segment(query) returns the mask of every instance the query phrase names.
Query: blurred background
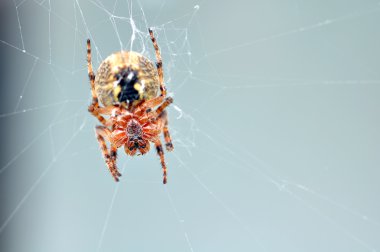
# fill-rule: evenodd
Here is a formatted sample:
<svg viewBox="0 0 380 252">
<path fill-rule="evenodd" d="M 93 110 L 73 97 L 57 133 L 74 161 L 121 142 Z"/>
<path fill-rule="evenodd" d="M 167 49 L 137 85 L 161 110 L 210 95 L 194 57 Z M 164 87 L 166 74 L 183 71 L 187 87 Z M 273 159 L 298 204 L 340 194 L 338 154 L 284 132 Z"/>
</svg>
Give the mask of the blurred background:
<svg viewBox="0 0 380 252">
<path fill-rule="evenodd" d="M 364 0 L 301 1 L 297 0 L 176 1 L 128 0 L 1 0 L 0 5 L 0 35 L 1 71 L 0 113 L 2 140 L 0 174 L 0 250 L 12 252 L 85 251 L 186 251 L 190 252 L 231 251 L 380 251 L 380 171 L 380 98 L 380 5 L 378 1 Z M 168 184 L 163 186 L 159 157 L 152 151 L 145 156 L 128 157 L 120 149 L 118 163 L 123 176 L 119 183 L 114 182 L 106 167 L 94 133 L 97 120 L 86 111 L 91 99 L 86 62 L 86 38 L 92 39 L 94 70 L 108 55 L 121 50 L 137 51 L 154 61 L 154 51 L 147 32 L 148 27 L 153 27 L 162 53 L 166 86 L 176 102 L 167 110 L 175 151 L 166 155 L 168 170 Z"/>
</svg>

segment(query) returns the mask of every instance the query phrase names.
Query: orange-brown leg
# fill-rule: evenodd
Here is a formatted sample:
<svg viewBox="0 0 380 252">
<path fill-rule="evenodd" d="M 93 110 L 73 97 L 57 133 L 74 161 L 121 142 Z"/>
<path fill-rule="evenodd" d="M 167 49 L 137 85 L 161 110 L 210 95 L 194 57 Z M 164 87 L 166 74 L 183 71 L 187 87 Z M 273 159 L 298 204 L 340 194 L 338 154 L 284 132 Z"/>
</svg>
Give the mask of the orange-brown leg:
<svg viewBox="0 0 380 252">
<path fill-rule="evenodd" d="M 156 110 L 157 115 L 159 115 L 164 111 L 166 107 L 170 105 L 172 102 L 173 104 L 173 98 L 171 97 L 167 97 L 164 101 Z"/>
<path fill-rule="evenodd" d="M 157 99 L 159 98 L 163 99 L 163 96 L 159 96 L 159 97 L 152 99 L 148 101 L 139 108 L 141 110 L 137 110 L 141 117 L 142 121 L 150 120 L 152 122 L 158 120 L 166 107 L 170 105 L 173 101 L 173 98 L 169 97 L 165 98 L 164 102 L 154 111 L 151 109 L 153 108 L 159 104 Z M 145 111 L 145 113 L 141 115 L 142 111 Z"/>
<path fill-rule="evenodd" d="M 167 182 L 167 170 L 164 158 L 164 154 L 161 142 L 158 138 L 154 143 L 156 147 L 157 153 L 159 155 L 163 172 L 163 184 L 166 184 Z"/>
<path fill-rule="evenodd" d="M 164 83 L 163 72 L 162 60 L 160 50 L 157 43 L 156 39 L 154 36 L 153 32 L 149 27 L 149 32 L 151 40 L 152 40 L 155 51 L 157 61 L 156 65 L 159 78 L 161 94 L 161 96 L 166 96 L 166 88 Z"/>
<path fill-rule="evenodd" d="M 99 108 L 98 99 L 95 90 L 95 76 L 93 72 L 91 57 L 91 44 L 89 38 L 87 41 L 87 57 L 88 71 L 88 75 L 90 80 L 92 97 L 92 104 L 88 107 L 88 111 L 93 115 L 104 125 L 106 124 L 106 121 L 104 117 L 99 114 L 98 109 Z"/>
<path fill-rule="evenodd" d="M 110 157 L 114 164 L 115 168 L 118 166 L 116 166 L 117 156 L 117 148 L 116 146 L 111 144 L 110 151 Z M 120 175 L 122 174 L 118 173 L 119 176 L 122 176 Z"/>
<path fill-rule="evenodd" d="M 98 107 L 93 104 L 92 104 L 88 107 L 88 111 L 99 120 L 100 123 L 106 126 L 108 126 L 107 124 L 107 120 L 102 116 L 100 115 L 99 110 L 100 109 L 102 109 Z"/>
<path fill-rule="evenodd" d="M 146 112 L 150 113 L 148 112 L 152 111 L 152 109 L 160 104 L 164 101 L 164 97 L 160 96 L 151 99 L 145 102 L 138 106 L 134 112 L 134 113 L 138 115 L 142 115 Z"/>
<path fill-rule="evenodd" d="M 98 105 L 98 101 L 97 96 L 95 90 L 95 84 L 94 86 L 95 80 L 95 76 L 93 72 L 91 56 L 91 43 L 89 38 L 87 41 L 87 57 L 88 71 L 88 75 L 90 80 L 92 97 L 92 104 L 94 105 Z"/>
<path fill-rule="evenodd" d="M 166 150 L 169 151 L 173 151 L 174 147 L 171 139 L 168 127 L 168 120 L 166 111 L 163 111 L 159 116 L 162 121 L 163 119 L 164 124 L 163 131 L 165 142 Z"/>
<path fill-rule="evenodd" d="M 121 175 L 117 169 L 116 162 L 116 151 L 115 147 L 114 147 L 111 142 L 111 156 L 108 151 L 107 146 L 105 140 L 105 138 L 109 140 L 109 138 L 110 130 L 107 128 L 103 126 L 96 126 L 96 131 L 97 139 L 100 145 L 101 150 L 106 163 L 115 181 L 119 181 L 119 178 Z"/>
</svg>

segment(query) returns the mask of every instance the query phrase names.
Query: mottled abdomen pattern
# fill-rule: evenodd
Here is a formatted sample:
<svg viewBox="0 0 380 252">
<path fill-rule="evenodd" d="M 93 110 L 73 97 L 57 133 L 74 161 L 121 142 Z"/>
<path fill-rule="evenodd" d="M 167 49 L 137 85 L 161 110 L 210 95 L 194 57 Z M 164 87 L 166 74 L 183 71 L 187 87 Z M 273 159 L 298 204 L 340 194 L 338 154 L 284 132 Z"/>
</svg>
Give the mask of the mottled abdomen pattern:
<svg viewBox="0 0 380 252">
<path fill-rule="evenodd" d="M 95 81 L 95 91 L 100 101 L 104 106 L 108 106 L 116 104 L 120 104 L 125 105 L 130 102 L 133 105 L 143 100 L 148 100 L 157 97 L 160 87 L 157 70 L 154 64 L 149 59 L 138 53 L 129 51 L 115 53 L 107 57 L 100 65 L 96 74 Z"/>
</svg>

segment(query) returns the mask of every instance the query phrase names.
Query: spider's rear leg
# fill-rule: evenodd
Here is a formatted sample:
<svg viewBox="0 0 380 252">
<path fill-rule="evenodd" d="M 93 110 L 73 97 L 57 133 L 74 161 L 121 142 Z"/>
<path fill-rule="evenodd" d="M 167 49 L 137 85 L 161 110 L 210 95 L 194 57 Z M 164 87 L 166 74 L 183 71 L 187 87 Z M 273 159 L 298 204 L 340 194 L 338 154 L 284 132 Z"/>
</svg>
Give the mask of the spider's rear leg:
<svg viewBox="0 0 380 252">
<path fill-rule="evenodd" d="M 154 143 L 156 147 L 157 153 L 159 155 L 163 172 L 163 184 L 166 184 L 167 182 L 167 171 L 166 164 L 164 158 L 164 154 L 161 142 L 158 138 Z"/>
<path fill-rule="evenodd" d="M 168 119 L 166 111 L 164 110 L 159 116 L 160 120 L 162 120 L 164 124 L 163 130 L 164 138 L 165 142 L 166 150 L 171 151 L 173 151 L 174 147 L 171 139 L 168 127 Z"/>
<path fill-rule="evenodd" d="M 116 172 L 118 176 L 119 177 L 123 175 L 117 170 L 116 159 L 117 161 L 117 147 L 113 145 L 111 145 L 110 150 L 110 157 L 113 162 L 113 164 L 116 170 Z"/>
<path fill-rule="evenodd" d="M 116 152 L 115 148 L 111 143 L 111 156 L 108 151 L 107 146 L 105 140 L 105 138 L 109 140 L 109 138 L 110 130 L 107 128 L 103 126 L 96 126 L 96 131 L 97 139 L 100 145 L 100 147 L 102 151 L 103 156 L 111 174 L 115 180 L 115 181 L 119 181 L 119 178 L 121 175 L 117 169 L 116 162 Z"/>
<path fill-rule="evenodd" d="M 173 150 L 173 146 L 168 128 L 168 120 L 166 111 L 166 107 L 173 103 L 173 98 L 171 97 L 167 97 L 161 105 L 156 109 L 156 113 L 159 115 L 159 119 L 163 121 L 164 125 L 163 130 L 164 137 L 166 145 L 166 149 L 169 151 L 171 151 Z"/>
</svg>

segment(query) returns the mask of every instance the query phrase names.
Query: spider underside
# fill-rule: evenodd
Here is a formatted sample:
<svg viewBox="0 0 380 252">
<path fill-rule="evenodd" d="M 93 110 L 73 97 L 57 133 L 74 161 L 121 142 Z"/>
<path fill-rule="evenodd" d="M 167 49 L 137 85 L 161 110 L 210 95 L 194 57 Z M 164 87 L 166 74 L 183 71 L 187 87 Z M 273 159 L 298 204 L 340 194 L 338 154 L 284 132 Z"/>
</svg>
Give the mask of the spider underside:
<svg viewBox="0 0 380 252">
<path fill-rule="evenodd" d="M 163 183 L 167 184 L 167 171 L 162 144 L 160 138 L 161 133 L 163 133 L 167 151 L 173 150 L 173 146 L 169 132 L 167 114 L 165 109 L 174 101 L 171 97 L 166 97 L 166 90 L 163 78 L 163 73 L 161 56 L 160 51 L 155 38 L 151 29 L 149 29 L 150 37 L 153 43 L 157 61 L 155 69 L 153 64 L 149 60 L 134 52 L 121 52 L 113 54 L 101 63 L 96 77 L 93 72 L 91 60 L 91 46 L 89 38 L 87 41 L 87 51 L 88 73 L 91 86 L 92 102 L 88 109 L 91 114 L 97 118 L 102 125 L 96 126 L 95 130 L 97 139 L 107 166 L 115 181 L 119 181 L 120 173 L 117 168 L 116 162 L 117 158 L 117 149 L 123 147 L 126 154 L 131 156 L 138 155 L 145 155 L 150 149 L 150 143 L 153 143 L 159 156 L 163 172 Z M 99 106 L 99 98 L 102 103 L 104 107 Z M 158 90 L 158 86 L 161 94 L 157 96 Z M 110 148 L 107 147 L 106 141 L 109 142 Z M 107 120 L 104 116 L 108 116 Z"/>
</svg>

